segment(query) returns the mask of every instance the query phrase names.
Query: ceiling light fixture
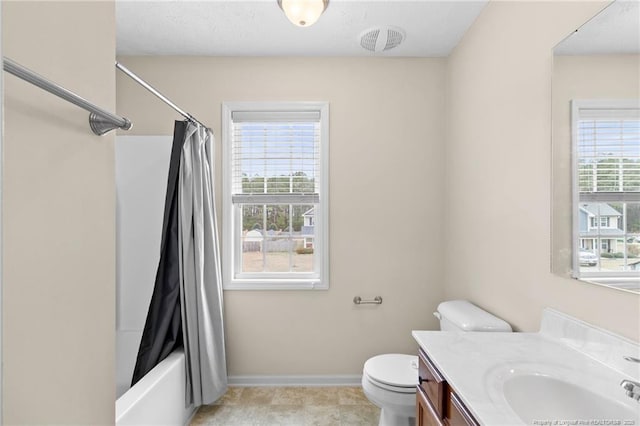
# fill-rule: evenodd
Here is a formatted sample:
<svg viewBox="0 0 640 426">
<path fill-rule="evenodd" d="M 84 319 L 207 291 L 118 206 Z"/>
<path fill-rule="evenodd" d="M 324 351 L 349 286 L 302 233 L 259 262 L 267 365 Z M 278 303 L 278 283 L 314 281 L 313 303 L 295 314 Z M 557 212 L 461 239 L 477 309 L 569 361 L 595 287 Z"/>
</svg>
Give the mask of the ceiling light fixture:
<svg viewBox="0 0 640 426">
<path fill-rule="evenodd" d="M 307 27 L 313 25 L 327 8 L 329 0 L 277 0 L 279 6 L 284 12 L 288 19 L 295 25 L 302 27 Z"/>
</svg>

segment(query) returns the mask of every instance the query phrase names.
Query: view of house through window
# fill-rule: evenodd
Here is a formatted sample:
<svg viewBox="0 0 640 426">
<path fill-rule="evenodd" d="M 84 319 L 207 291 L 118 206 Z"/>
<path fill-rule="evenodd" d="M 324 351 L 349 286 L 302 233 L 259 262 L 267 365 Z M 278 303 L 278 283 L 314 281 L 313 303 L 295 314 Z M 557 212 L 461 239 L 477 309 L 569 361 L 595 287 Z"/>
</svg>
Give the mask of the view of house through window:
<svg viewBox="0 0 640 426">
<path fill-rule="evenodd" d="M 295 103 L 273 103 L 265 104 L 240 103 L 225 105 L 225 192 L 225 212 L 231 220 L 231 230 L 222 238 L 228 253 L 233 253 L 228 270 L 232 271 L 225 281 L 229 289 L 238 284 L 244 288 L 321 288 L 327 283 L 323 273 L 326 269 L 326 206 L 328 195 L 326 181 L 326 149 L 327 135 L 323 133 L 323 121 L 327 119 L 323 104 Z"/>
<path fill-rule="evenodd" d="M 580 267 L 581 272 L 598 272 L 635 270 L 640 271 L 640 203 L 606 203 L 580 203 L 579 208 L 579 227 Z"/>
<path fill-rule="evenodd" d="M 577 277 L 597 277 L 635 275 L 640 274 L 640 112 L 637 101 L 573 101 L 574 165 L 574 196 L 577 203 L 574 213 L 574 233 L 577 239 L 574 243 L 574 252 Z"/>
</svg>

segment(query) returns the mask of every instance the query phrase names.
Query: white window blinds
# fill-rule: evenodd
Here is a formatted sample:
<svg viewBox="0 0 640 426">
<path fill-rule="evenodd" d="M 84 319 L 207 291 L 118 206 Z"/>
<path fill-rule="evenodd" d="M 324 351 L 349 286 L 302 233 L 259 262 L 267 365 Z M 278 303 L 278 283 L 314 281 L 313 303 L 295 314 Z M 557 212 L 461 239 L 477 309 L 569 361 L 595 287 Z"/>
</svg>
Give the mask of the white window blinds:
<svg viewBox="0 0 640 426">
<path fill-rule="evenodd" d="M 578 106 L 574 111 L 577 115 L 576 141 L 577 171 L 578 187 L 581 200 L 604 201 L 636 199 L 635 195 L 621 193 L 637 193 L 640 189 L 640 108 L 602 108 L 595 106 Z"/>
<path fill-rule="evenodd" d="M 266 204 L 273 203 L 301 203 L 312 204 L 318 202 L 320 190 L 320 111 L 275 112 L 271 111 L 233 111 L 231 115 L 232 159 L 232 202 L 237 203 Z"/>
</svg>

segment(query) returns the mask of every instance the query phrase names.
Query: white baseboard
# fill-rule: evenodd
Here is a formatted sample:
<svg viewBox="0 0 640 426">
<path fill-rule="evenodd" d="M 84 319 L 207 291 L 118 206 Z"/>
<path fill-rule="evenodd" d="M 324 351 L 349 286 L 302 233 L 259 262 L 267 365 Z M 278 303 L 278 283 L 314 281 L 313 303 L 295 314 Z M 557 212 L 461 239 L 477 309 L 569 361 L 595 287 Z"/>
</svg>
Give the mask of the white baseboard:
<svg viewBox="0 0 640 426">
<path fill-rule="evenodd" d="M 362 375 L 311 375 L 307 376 L 301 375 L 278 375 L 274 376 L 258 375 L 240 375 L 238 376 L 228 376 L 228 384 L 231 386 L 241 387 L 256 386 L 305 386 L 310 387 L 333 386 L 361 386 Z"/>
</svg>

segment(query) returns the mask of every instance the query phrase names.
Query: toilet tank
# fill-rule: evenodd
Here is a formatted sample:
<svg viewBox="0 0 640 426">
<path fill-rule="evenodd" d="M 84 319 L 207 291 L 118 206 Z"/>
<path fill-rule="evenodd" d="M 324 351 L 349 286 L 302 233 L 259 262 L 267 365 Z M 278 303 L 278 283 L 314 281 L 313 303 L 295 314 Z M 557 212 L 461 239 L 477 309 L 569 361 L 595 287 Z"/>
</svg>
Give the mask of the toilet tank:
<svg viewBox="0 0 640 426">
<path fill-rule="evenodd" d="M 469 302 L 464 300 L 453 300 L 440 303 L 434 315 L 440 320 L 440 329 L 444 331 L 470 331 L 493 332 L 512 332 L 511 326 L 503 320 L 476 306 Z"/>
</svg>

